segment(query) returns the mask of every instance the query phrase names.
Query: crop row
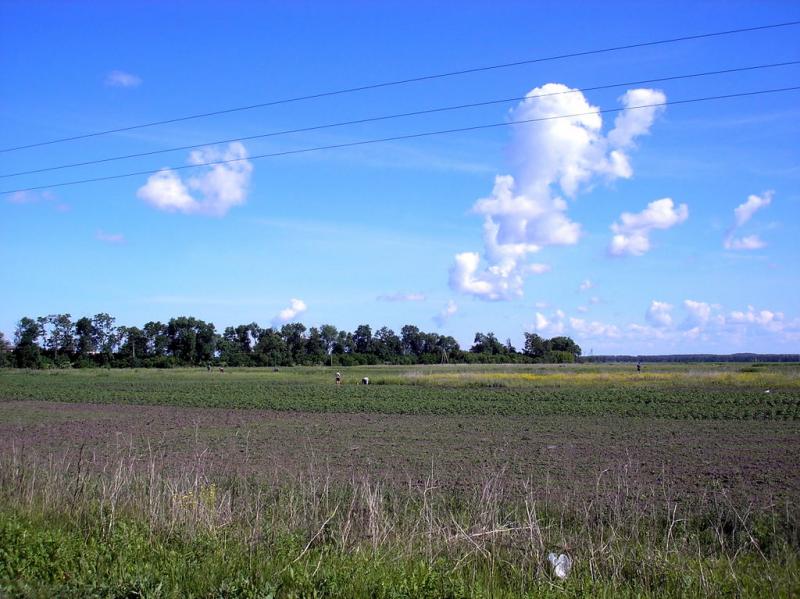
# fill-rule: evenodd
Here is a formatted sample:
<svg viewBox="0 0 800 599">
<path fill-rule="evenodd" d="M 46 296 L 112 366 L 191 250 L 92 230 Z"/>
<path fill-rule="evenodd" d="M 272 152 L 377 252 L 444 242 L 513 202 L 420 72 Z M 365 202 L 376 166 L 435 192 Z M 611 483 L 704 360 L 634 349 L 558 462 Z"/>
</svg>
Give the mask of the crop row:
<svg viewBox="0 0 800 599">
<path fill-rule="evenodd" d="M 660 381 L 621 384 L 617 381 L 587 385 L 535 381 L 525 386 L 381 384 L 336 386 L 328 383 L 302 383 L 258 377 L 217 376 L 152 373 L 87 377 L 70 374 L 55 376 L 39 373 L 31 375 L 18 371 L 0 374 L 0 400 L 42 400 L 67 402 L 112 403 L 328 412 L 365 412 L 415 414 L 509 415 L 604 415 L 685 419 L 737 419 L 800 420 L 800 390 L 792 386 L 769 390 L 731 385 Z"/>
</svg>

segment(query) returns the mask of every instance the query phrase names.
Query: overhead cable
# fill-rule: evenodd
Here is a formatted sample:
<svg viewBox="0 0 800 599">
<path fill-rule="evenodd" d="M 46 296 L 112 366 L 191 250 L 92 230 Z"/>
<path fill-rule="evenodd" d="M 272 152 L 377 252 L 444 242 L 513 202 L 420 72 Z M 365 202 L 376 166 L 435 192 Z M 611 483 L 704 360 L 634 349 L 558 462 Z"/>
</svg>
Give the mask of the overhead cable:
<svg viewBox="0 0 800 599">
<path fill-rule="evenodd" d="M 505 103 L 567 94 L 580 93 L 636 85 L 647 84 L 725 74 L 794 65 L 800 64 L 800 60 L 783 62 L 672 76 L 609 84 L 515 97 L 499 99 L 379 116 L 269 132 L 265 133 L 174 147 L 52 166 L 4 174 L 0 174 L 0 179 L 117 161 L 150 156 L 177 151 L 194 149 L 213 145 L 254 140 L 285 135 L 380 121 L 480 107 Z"/>
<path fill-rule="evenodd" d="M 800 20 L 698 34 L 622 45 L 504 63 L 389 81 L 269 101 L 248 105 L 171 118 L 44 141 L 0 149 L 0 153 L 3 153 L 123 132 L 149 127 L 174 123 L 266 107 L 389 87 L 495 70 L 546 62 L 601 54 L 673 43 L 760 31 L 800 25 Z"/>
<path fill-rule="evenodd" d="M 412 139 L 495 128 L 523 124 L 593 115 L 619 112 L 623 111 L 694 103 L 800 90 L 800 85 L 797 86 L 728 94 L 623 107 L 596 110 L 587 112 L 526 119 L 423 132 L 365 140 L 268 153 L 239 158 L 219 160 L 141 171 L 61 182 L 45 185 L 0 191 L 0 195 L 25 192 L 139 176 L 156 174 L 163 171 L 174 171 L 207 166 L 214 166 L 245 161 L 307 153 L 332 149 L 339 149 L 395 141 Z"/>
</svg>

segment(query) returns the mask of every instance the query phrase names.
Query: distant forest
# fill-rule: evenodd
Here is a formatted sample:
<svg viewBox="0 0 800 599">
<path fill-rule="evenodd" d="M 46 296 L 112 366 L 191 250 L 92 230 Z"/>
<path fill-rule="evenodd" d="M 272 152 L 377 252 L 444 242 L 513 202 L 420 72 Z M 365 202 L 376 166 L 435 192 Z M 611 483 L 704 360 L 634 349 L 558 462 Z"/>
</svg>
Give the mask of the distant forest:
<svg viewBox="0 0 800 599">
<path fill-rule="evenodd" d="M 383 364 L 493 363 L 565 363 L 579 360 L 582 349 L 569 337 L 559 336 L 548 339 L 526 332 L 523 349 L 517 350 L 509 340 L 502 342 L 492 333 L 476 333 L 473 345 L 464 351 L 453 337 L 423 331 L 412 325 L 403 326 L 399 334 L 385 326 L 374 332 L 369 325 L 361 324 L 352 333 L 327 324 L 309 328 L 298 322 L 264 328 L 254 322 L 225 328 L 220 334 L 214 324 L 193 317 L 181 316 L 166 322 L 148 322 L 141 327 L 117 326 L 114 317 L 102 313 L 73 321 L 71 314 L 58 314 L 34 318 L 24 317 L 17 324 L 12 347 L 0 332 L 0 366 L 26 368 L 111 367 L 244 366 L 267 366 L 322 365 L 345 366 Z"/>
<path fill-rule="evenodd" d="M 114 316 L 103 313 L 73 321 L 69 313 L 34 318 L 24 317 L 18 322 L 12 345 L 0 331 L 0 367 L 36 368 L 137 367 L 169 368 L 183 366 L 268 366 L 321 365 L 344 366 L 385 364 L 491 363 L 656 362 L 799 362 L 800 355 L 742 353 L 727 355 L 708 354 L 582 356 L 581 348 L 570 337 L 559 336 L 548 339 L 525 331 L 523 348 L 516 349 L 509 339 L 502 343 L 492 332 L 475 334 L 472 347 L 463 350 L 453 337 L 423 331 L 412 325 L 404 325 L 398 333 L 385 326 L 374 332 L 369 325 L 361 324 L 352 333 L 327 324 L 308 328 L 297 321 L 277 327 L 261 327 L 255 322 L 226 328 L 220 334 L 214 324 L 192 317 L 183 316 L 171 319 L 166 323 L 151 321 L 141 327 L 117 326 Z"/>
<path fill-rule="evenodd" d="M 745 353 L 736 353 L 734 354 L 673 354 L 640 356 L 632 355 L 600 355 L 581 358 L 585 362 L 635 362 L 640 361 L 655 362 L 749 362 L 800 362 L 800 354 L 767 354 Z"/>
</svg>

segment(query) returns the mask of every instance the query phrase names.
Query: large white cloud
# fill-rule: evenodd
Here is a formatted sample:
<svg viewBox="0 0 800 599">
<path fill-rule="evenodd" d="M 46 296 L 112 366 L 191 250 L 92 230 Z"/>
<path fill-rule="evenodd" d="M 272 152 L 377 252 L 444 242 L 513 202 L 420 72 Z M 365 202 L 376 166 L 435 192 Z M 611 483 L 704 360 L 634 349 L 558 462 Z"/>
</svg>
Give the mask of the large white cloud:
<svg viewBox="0 0 800 599">
<path fill-rule="evenodd" d="M 761 249 L 767 245 L 759 236 L 755 234 L 737 238 L 735 235 L 737 230 L 749 221 L 756 212 L 770 205 L 774 192 L 768 191 L 759 196 L 752 193 L 745 202 L 734 209 L 734 225 L 729 229 L 723 242 L 724 249 L 741 250 L 748 250 Z"/>
<path fill-rule="evenodd" d="M 191 152 L 188 160 L 189 164 L 200 165 L 220 161 L 230 161 L 225 163 L 208 166 L 201 174 L 190 176 L 185 182 L 175 171 L 166 168 L 149 177 L 146 184 L 137 191 L 138 197 L 159 210 L 189 214 L 202 214 L 214 216 L 223 216 L 233 207 L 245 203 L 253 166 L 247 159 L 247 152 L 243 144 L 234 141 L 224 150 L 213 148 L 205 148 Z"/>
<path fill-rule="evenodd" d="M 550 83 L 530 91 L 526 98 L 510 112 L 510 120 L 535 122 L 513 124 L 510 152 L 514 175 L 497 175 L 491 195 L 476 202 L 472 211 L 483 216 L 484 256 L 474 252 L 458 253 L 450 273 L 450 285 L 454 290 L 488 300 L 510 299 L 521 295 L 525 276 L 533 273 L 540 274 L 542 268 L 527 264 L 527 256 L 545 247 L 577 244 L 581 235 L 581 227 L 567 216 L 568 204 L 564 197 L 571 198 L 581 191 L 590 189 L 595 182 L 631 177 L 632 171 L 626 151 L 634 146 L 637 136 L 647 134 L 661 107 L 632 108 L 636 106 L 666 101 L 663 92 L 647 89 L 631 90 L 619 99 L 625 108 L 619 115 L 607 136 L 602 131 L 603 121 L 598 107 L 591 105 L 580 91 L 571 89 L 563 84 Z"/>
<path fill-rule="evenodd" d="M 614 234 L 608 249 L 610 254 L 616 256 L 628 255 L 641 256 L 650 250 L 650 234 L 653 229 L 667 229 L 683 222 L 688 218 L 688 206 L 684 203 L 676 207 L 671 198 L 663 198 L 649 203 L 643 211 L 638 213 L 623 212 L 619 220 L 611 225 L 611 229 Z"/>
</svg>

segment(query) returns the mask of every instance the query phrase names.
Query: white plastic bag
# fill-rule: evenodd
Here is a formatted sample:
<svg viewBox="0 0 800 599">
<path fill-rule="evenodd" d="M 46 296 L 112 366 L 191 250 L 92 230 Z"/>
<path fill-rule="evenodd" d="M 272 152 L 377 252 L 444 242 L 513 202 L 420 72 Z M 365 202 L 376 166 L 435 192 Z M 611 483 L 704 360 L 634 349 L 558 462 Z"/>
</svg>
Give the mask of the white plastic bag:
<svg viewBox="0 0 800 599">
<path fill-rule="evenodd" d="M 562 553 L 557 555 L 552 552 L 548 554 L 548 558 L 553 568 L 553 572 L 556 577 L 560 579 L 564 579 L 568 576 L 572 566 L 572 559 L 567 555 Z"/>
</svg>

